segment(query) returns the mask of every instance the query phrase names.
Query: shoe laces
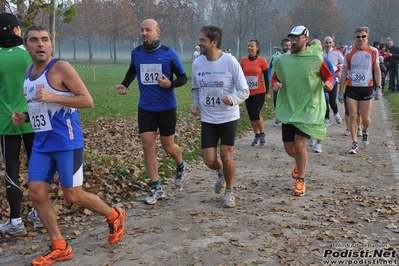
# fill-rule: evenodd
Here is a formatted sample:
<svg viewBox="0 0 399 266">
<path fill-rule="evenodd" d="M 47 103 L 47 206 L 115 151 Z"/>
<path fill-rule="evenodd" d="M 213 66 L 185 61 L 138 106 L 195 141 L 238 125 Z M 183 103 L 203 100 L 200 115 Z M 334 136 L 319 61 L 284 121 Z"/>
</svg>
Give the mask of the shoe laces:
<svg viewBox="0 0 399 266">
<path fill-rule="evenodd" d="M 295 183 L 296 187 L 296 189 L 301 190 L 303 189 L 304 182 L 305 182 L 303 178 L 297 178 Z"/>
<path fill-rule="evenodd" d="M 116 229 L 114 223 L 115 219 L 114 221 L 108 224 L 110 234 L 114 234 L 116 231 Z"/>
<path fill-rule="evenodd" d="M 231 191 L 226 191 L 224 197 L 224 199 L 231 199 L 232 195 L 233 197 L 233 192 Z"/>
<path fill-rule="evenodd" d="M 52 252 L 56 250 L 56 247 L 52 244 L 50 244 L 48 245 L 49 249 L 44 253 L 43 258 L 46 257 L 50 256 Z"/>
<path fill-rule="evenodd" d="M 177 176 L 176 177 L 177 179 L 181 179 L 184 171 L 184 168 L 180 169 L 177 169 L 176 174 Z"/>
<path fill-rule="evenodd" d="M 118 211 L 118 216 L 112 221 L 108 222 L 108 225 L 110 234 L 114 234 L 117 230 L 116 226 L 115 225 L 115 221 L 117 221 L 121 214 Z"/>
<path fill-rule="evenodd" d="M 157 193 L 157 191 L 162 191 L 162 187 L 160 186 L 155 186 L 150 189 L 152 190 L 150 190 L 152 195 Z"/>
</svg>

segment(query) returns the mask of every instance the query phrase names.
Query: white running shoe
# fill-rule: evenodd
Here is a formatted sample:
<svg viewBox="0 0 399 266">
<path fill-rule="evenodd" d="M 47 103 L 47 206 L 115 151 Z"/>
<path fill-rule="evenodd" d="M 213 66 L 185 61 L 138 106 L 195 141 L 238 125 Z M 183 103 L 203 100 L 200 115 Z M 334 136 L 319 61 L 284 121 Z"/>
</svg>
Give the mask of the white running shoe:
<svg viewBox="0 0 399 266">
<path fill-rule="evenodd" d="M 186 176 L 187 164 L 184 160 L 183 163 L 183 168 L 179 169 L 177 168 L 176 172 L 175 185 L 176 187 L 180 188 L 184 184 L 186 180 Z"/>
<path fill-rule="evenodd" d="M 33 207 L 31 211 L 27 214 L 27 220 L 32 223 L 35 229 L 38 228 L 42 228 L 43 226 L 37 212 L 35 208 Z"/>
<path fill-rule="evenodd" d="M 14 226 L 12 224 L 10 220 L 3 224 L 0 224 L 0 233 L 4 234 L 2 235 L 8 234 L 14 236 L 22 236 L 27 234 L 26 228 L 25 227 L 23 223 L 19 223 L 18 225 Z"/>
<path fill-rule="evenodd" d="M 145 202 L 148 204 L 152 205 L 156 203 L 158 199 L 161 199 L 166 197 L 166 193 L 165 192 L 161 186 L 153 186 L 149 195 L 145 198 Z"/>
<path fill-rule="evenodd" d="M 327 127 L 331 126 L 330 119 L 325 119 L 324 122 L 325 126 Z"/>
<path fill-rule="evenodd" d="M 235 198 L 232 192 L 230 191 L 226 191 L 223 199 L 223 207 L 228 208 L 232 208 L 236 206 L 235 199 Z"/>
<path fill-rule="evenodd" d="M 322 144 L 320 143 L 316 143 L 314 148 L 314 152 L 317 153 L 322 153 Z"/>
<path fill-rule="evenodd" d="M 349 154 L 357 154 L 359 150 L 358 145 L 355 141 L 352 145 L 351 149 L 349 150 Z"/>
<path fill-rule="evenodd" d="M 368 131 L 363 131 L 362 136 L 362 141 L 363 145 L 367 146 L 370 142 L 370 139 Z"/>
<path fill-rule="evenodd" d="M 225 180 L 223 176 L 219 176 L 216 181 L 215 184 L 214 188 L 214 192 L 217 194 L 223 194 L 221 193 L 225 192 L 226 184 Z"/>
<path fill-rule="evenodd" d="M 315 144 L 315 140 L 314 140 L 311 138 L 309 138 L 308 141 L 308 145 L 309 147 L 313 147 Z"/>
<path fill-rule="evenodd" d="M 334 114 L 335 118 L 337 124 L 340 124 L 342 121 L 342 119 L 339 113 L 335 113 L 337 114 Z"/>
</svg>

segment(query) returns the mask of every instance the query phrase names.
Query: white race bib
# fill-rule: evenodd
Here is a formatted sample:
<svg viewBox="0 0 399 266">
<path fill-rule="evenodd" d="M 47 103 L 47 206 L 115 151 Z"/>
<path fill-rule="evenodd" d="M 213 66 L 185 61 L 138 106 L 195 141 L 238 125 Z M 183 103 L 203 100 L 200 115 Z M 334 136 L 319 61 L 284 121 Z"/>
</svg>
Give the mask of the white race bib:
<svg viewBox="0 0 399 266">
<path fill-rule="evenodd" d="M 28 111 L 30 119 L 30 121 L 34 130 L 34 132 L 42 132 L 52 130 L 52 128 L 47 108 L 45 103 L 41 102 L 30 102 L 28 105 Z"/>
<path fill-rule="evenodd" d="M 204 107 L 210 107 L 214 108 L 221 107 L 223 103 L 221 99 L 223 95 L 223 89 L 221 88 L 201 88 L 200 98 L 201 104 Z"/>
<path fill-rule="evenodd" d="M 368 70 L 364 69 L 356 69 L 351 71 L 351 75 L 352 85 L 355 86 L 368 86 L 368 84 L 370 80 L 370 73 Z"/>
<path fill-rule="evenodd" d="M 246 76 L 247 83 L 250 90 L 253 89 L 258 89 L 258 77 L 256 76 Z"/>
<path fill-rule="evenodd" d="M 158 84 L 157 79 L 162 73 L 162 64 L 140 64 L 140 71 L 141 83 L 144 85 L 154 85 Z"/>
</svg>

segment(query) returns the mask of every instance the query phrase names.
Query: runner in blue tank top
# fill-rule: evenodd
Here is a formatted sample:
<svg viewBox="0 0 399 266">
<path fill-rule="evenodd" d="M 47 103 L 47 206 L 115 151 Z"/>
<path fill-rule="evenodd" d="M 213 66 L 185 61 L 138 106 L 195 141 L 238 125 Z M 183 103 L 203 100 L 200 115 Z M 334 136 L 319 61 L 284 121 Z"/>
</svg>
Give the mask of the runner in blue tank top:
<svg viewBox="0 0 399 266">
<path fill-rule="evenodd" d="M 123 208 L 111 208 L 96 195 L 84 191 L 82 187 L 83 181 L 83 136 L 79 117 L 78 108 L 93 107 L 93 99 L 78 74 L 68 62 L 52 58 L 52 43 L 50 35 L 47 30 L 40 26 L 33 26 L 27 29 L 24 38 L 24 44 L 32 59 L 33 64 L 30 68 L 24 82 L 24 94 L 28 104 L 28 112 L 19 112 L 15 111 L 12 117 L 13 122 L 16 126 L 30 121 L 35 132 L 35 137 L 29 164 L 29 195 L 51 240 L 51 249 L 44 255 L 33 260 L 31 265 L 49 265 L 57 261 L 69 260 L 74 256 L 70 245 L 66 243 L 60 231 L 57 221 L 57 215 L 53 205 L 48 196 L 49 190 L 56 171 L 58 171 L 60 181 L 65 198 L 68 202 L 76 204 L 101 214 L 107 218 L 109 231 L 108 243 L 115 244 L 121 239 L 124 233 L 124 223 L 127 215 Z"/>
</svg>

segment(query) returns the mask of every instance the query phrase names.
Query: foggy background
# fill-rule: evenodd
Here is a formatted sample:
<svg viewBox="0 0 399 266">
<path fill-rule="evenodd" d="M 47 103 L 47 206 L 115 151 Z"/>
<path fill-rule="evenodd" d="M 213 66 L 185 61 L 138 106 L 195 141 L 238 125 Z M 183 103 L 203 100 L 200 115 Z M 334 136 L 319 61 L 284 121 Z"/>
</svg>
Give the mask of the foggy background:
<svg viewBox="0 0 399 266">
<path fill-rule="evenodd" d="M 131 50 L 141 43 L 139 28 L 143 19 L 152 18 L 160 23 L 162 43 L 175 49 L 182 58 L 191 59 L 201 26 L 210 24 L 222 27 L 224 34 L 221 49 L 231 48 L 233 55 L 238 59 L 247 56 L 246 46 L 250 39 L 259 39 L 262 56 L 269 58 L 294 26 L 303 25 L 310 30 L 310 40 L 315 38 L 323 40 L 325 36 L 332 36 L 336 44 L 351 45 L 354 32 L 358 26 L 368 26 L 370 30 L 369 45 L 375 41 L 384 42 L 388 36 L 399 43 L 399 0 L 83 0 L 71 2 L 57 2 L 55 25 L 56 36 L 55 47 L 55 56 L 65 59 L 111 59 L 116 63 L 121 59 L 129 59 Z M 29 1 L 18 0 L 16 5 L 3 5 L 7 12 L 17 13 L 21 19 L 33 24 L 46 26 L 50 25 L 48 4 L 42 0 L 35 0 L 44 4 L 44 8 L 29 7 Z M 0 0 L 0 4 L 9 3 L 9 1 Z"/>
</svg>

